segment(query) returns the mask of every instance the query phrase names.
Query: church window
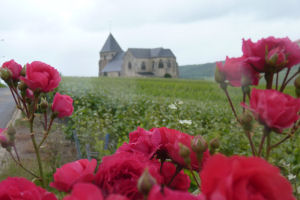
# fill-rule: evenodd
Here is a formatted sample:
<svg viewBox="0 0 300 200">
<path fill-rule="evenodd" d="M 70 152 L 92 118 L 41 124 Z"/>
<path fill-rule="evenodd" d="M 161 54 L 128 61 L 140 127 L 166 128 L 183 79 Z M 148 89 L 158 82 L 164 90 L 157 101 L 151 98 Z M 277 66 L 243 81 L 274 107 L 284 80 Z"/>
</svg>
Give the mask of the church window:
<svg viewBox="0 0 300 200">
<path fill-rule="evenodd" d="M 164 68 L 164 65 L 161 59 L 159 62 L 159 66 L 158 67 L 160 68 Z"/>
<path fill-rule="evenodd" d="M 145 62 L 142 62 L 141 67 L 142 70 L 146 70 L 146 67 Z"/>
<path fill-rule="evenodd" d="M 171 67 L 171 63 L 168 59 L 168 61 L 167 65 L 169 69 Z"/>
<path fill-rule="evenodd" d="M 131 62 L 129 62 L 128 65 L 128 66 L 129 71 L 132 67 Z"/>
</svg>

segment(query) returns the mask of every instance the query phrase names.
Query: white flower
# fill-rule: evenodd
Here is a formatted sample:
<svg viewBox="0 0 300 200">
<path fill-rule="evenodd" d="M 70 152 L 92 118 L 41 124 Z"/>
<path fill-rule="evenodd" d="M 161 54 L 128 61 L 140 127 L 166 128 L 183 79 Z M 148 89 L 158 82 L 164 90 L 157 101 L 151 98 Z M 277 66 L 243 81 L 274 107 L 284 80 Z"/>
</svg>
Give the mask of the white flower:
<svg viewBox="0 0 300 200">
<path fill-rule="evenodd" d="M 178 101 L 177 102 L 178 105 L 182 105 L 183 103 L 184 102 L 180 100 Z"/>
<path fill-rule="evenodd" d="M 177 108 L 175 104 L 171 104 L 168 106 L 171 110 L 172 109 L 176 110 Z"/>
<path fill-rule="evenodd" d="M 288 178 L 290 181 L 296 178 L 296 175 L 290 174 L 289 173 Z"/>
<path fill-rule="evenodd" d="M 190 125 L 192 124 L 192 120 L 179 120 L 180 125 L 181 124 L 185 124 Z"/>
</svg>

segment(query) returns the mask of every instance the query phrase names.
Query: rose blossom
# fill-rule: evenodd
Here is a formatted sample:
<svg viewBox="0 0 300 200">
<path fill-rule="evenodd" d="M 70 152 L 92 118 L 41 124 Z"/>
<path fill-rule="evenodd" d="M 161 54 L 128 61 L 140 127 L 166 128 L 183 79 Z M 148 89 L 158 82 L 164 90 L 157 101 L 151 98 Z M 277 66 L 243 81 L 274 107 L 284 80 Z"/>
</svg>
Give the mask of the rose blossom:
<svg viewBox="0 0 300 200">
<path fill-rule="evenodd" d="M 283 129 L 291 127 L 299 118 L 298 112 L 300 111 L 300 99 L 293 98 L 293 97 L 275 90 L 262 90 L 253 88 L 251 93 L 250 108 L 244 105 L 247 108 L 251 110 L 257 120 L 278 132 L 282 132 Z"/>
<path fill-rule="evenodd" d="M 26 97 L 31 100 L 34 100 L 34 94 L 32 90 L 28 88 L 26 90 Z"/>
<path fill-rule="evenodd" d="M 73 188 L 71 194 L 63 198 L 65 199 L 62 200 L 102 200 L 104 199 L 101 191 L 98 187 L 93 184 L 89 183 L 77 183 Z"/>
<path fill-rule="evenodd" d="M 251 157 L 237 156 L 227 157 L 220 154 L 216 154 L 208 160 L 200 174 L 201 180 L 201 190 L 207 200 L 238 200 L 242 199 L 265 200 L 294 200 L 291 184 L 284 177 L 280 175 L 280 170 L 259 157 Z"/>
<path fill-rule="evenodd" d="M 21 69 L 22 71 L 22 67 L 21 65 L 17 63 L 12 59 L 13 60 L 8 61 L 3 63 L 2 68 L 6 68 L 10 70 L 12 73 L 12 77 L 14 80 L 18 80 L 20 75 Z"/>
<path fill-rule="evenodd" d="M 61 94 L 57 92 L 54 97 L 53 103 L 52 106 L 52 111 L 58 113 L 58 117 L 60 118 L 67 117 L 72 115 L 74 109 L 73 106 L 73 100 L 70 96 L 66 95 L 61 95 Z"/>
<path fill-rule="evenodd" d="M 176 191 L 171 190 L 166 187 L 162 188 L 160 186 L 156 185 L 154 186 L 153 186 L 150 192 L 147 200 L 199 200 L 201 199 L 193 195 L 188 192 Z"/>
<path fill-rule="evenodd" d="M 0 182 L 0 199 L 5 200 L 57 200 L 57 199 L 54 194 L 48 192 L 42 188 L 37 186 L 33 183 L 24 178 L 20 177 L 8 177 L 8 178 Z"/>
<path fill-rule="evenodd" d="M 232 58 L 226 57 L 225 63 L 224 64 L 221 62 L 217 62 L 216 65 L 220 73 L 224 73 L 226 80 L 228 80 L 231 86 L 238 87 L 242 86 L 242 79 L 246 79 L 249 84 L 254 85 L 258 85 L 259 79 L 259 73 L 254 70 L 247 62 L 246 64 L 246 60 L 244 57 Z"/>
<path fill-rule="evenodd" d="M 7 136 L 5 135 L 5 131 L 8 129 L 1 129 L 0 127 L 0 142 L 2 143 L 3 142 L 7 142 L 8 140 Z"/>
<path fill-rule="evenodd" d="M 242 48 L 243 52 L 243 56 L 247 58 L 247 62 L 253 66 L 256 71 L 263 72 L 268 72 L 270 71 L 277 72 L 285 67 L 290 68 L 299 63 L 300 63 L 300 48 L 297 43 L 293 42 L 288 38 L 277 38 L 270 36 L 272 37 L 264 38 L 259 40 L 254 44 L 250 39 L 246 40 L 243 39 L 243 44 Z M 274 57 L 276 55 L 277 59 Z"/>
<path fill-rule="evenodd" d="M 59 83 L 61 80 L 61 78 L 57 70 L 51 66 L 42 62 L 39 61 L 35 61 L 30 64 L 26 64 L 26 77 L 21 77 L 20 79 L 25 82 L 25 83 L 30 89 L 34 91 L 38 89 L 39 89 L 43 92 L 49 92 L 54 90 L 54 89 L 58 87 Z"/>
<path fill-rule="evenodd" d="M 157 183 L 162 183 L 162 178 L 159 172 L 160 163 L 155 160 L 150 160 L 141 153 L 118 152 L 112 155 L 103 157 L 102 162 L 99 166 L 96 176 L 95 180 L 95 184 L 99 186 L 103 191 L 104 196 L 111 194 L 118 194 L 126 196 L 130 199 L 141 200 L 143 199 L 143 194 L 139 192 L 137 188 L 137 184 L 138 180 L 147 167 L 151 176 L 155 178 Z"/>
<path fill-rule="evenodd" d="M 121 195 L 115 194 L 111 194 L 104 200 L 130 200 L 126 197 Z"/>
<path fill-rule="evenodd" d="M 57 169 L 54 175 L 54 182 L 50 183 L 50 186 L 60 191 L 69 192 L 72 188 L 74 184 L 81 182 L 92 182 L 94 179 L 94 174 L 97 163 L 97 162 L 94 158 L 90 161 L 86 159 L 82 159 L 74 162 L 68 163 Z"/>
</svg>

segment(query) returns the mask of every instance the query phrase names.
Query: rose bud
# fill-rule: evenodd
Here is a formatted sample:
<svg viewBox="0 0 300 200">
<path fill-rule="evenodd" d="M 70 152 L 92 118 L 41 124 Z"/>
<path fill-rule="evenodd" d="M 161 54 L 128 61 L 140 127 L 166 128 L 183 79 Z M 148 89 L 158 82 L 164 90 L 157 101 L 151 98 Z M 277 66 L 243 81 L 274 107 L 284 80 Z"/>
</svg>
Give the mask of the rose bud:
<svg viewBox="0 0 300 200">
<path fill-rule="evenodd" d="M 11 73 L 11 78 L 14 80 L 18 80 L 20 75 L 21 69 L 22 71 L 22 66 L 14 61 L 15 60 L 11 60 L 9 61 L 8 61 L 4 63 L 3 62 L 2 68 L 4 68 L 8 69 Z"/>
<path fill-rule="evenodd" d="M 294 81 L 294 85 L 296 88 L 300 88 L 300 74 Z"/>
<path fill-rule="evenodd" d="M 206 140 L 200 135 L 198 135 L 194 137 L 191 142 L 191 147 L 194 152 L 198 154 L 198 153 L 202 153 L 201 154 L 207 150 L 208 146 Z"/>
<path fill-rule="evenodd" d="M 18 86 L 18 89 L 21 91 L 25 91 L 27 89 L 27 85 L 23 82 L 21 81 Z"/>
<path fill-rule="evenodd" d="M 15 139 L 16 130 L 15 129 L 12 125 L 10 125 L 7 130 L 7 133 L 9 141 L 10 142 L 13 144 Z"/>
<path fill-rule="evenodd" d="M 252 117 L 249 113 L 244 113 L 246 114 L 243 114 L 240 118 L 241 125 L 243 126 L 244 130 L 249 131 L 253 130 L 252 129 L 252 122 L 253 118 Z"/>
<path fill-rule="evenodd" d="M 52 109 L 53 113 L 58 114 L 56 115 L 60 118 L 67 117 L 71 115 L 72 115 L 73 111 L 73 100 L 70 96 L 66 95 L 61 95 L 61 94 L 57 92 L 55 95 L 52 106 Z"/>
<path fill-rule="evenodd" d="M 300 88 L 296 88 L 295 91 L 296 94 L 299 99 L 300 96 Z"/>
<path fill-rule="evenodd" d="M 20 73 L 20 77 L 21 76 L 25 77 L 26 75 L 26 65 L 24 65 Z"/>
<path fill-rule="evenodd" d="M 187 164 L 189 167 L 191 162 L 190 153 L 191 153 L 189 148 L 186 146 L 180 143 L 178 144 L 179 146 L 179 154 L 183 159 L 186 165 Z"/>
<path fill-rule="evenodd" d="M 220 71 L 218 67 L 216 67 L 215 72 L 215 81 L 218 83 L 225 83 L 223 82 L 227 79 L 226 78 L 224 73 Z"/>
<path fill-rule="evenodd" d="M 138 181 L 137 186 L 139 191 L 146 196 L 147 196 L 151 189 L 152 189 L 153 185 L 157 184 L 156 183 L 156 180 L 152 177 L 148 170 L 148 168 L 146 168 L 143 173 L 140 177 Z"/>
<path fill-rule="evenodd" d="M 26 97 L 31 100 L 34 100 L 34 94 L 32 90 L 28 88 L 26 90 Z"/>
<path fill-rule="evenodd" d="M 220 143 L 218 139 L 216 138 L 215 138 L 211 140 L 210 143 L 210 153 L 213 154 L 215 153 L 216 149 L 220 147 Z"/>
<path fill-rule="evenodd" d="M 46 111 L 48 107 L 48 103 L 46 99 L 44 98 L 41 100 L 40 107 L 44 113 Z"/>
<path fill-rule="evenodd" d="M 2 68 L 0 71 L 0 77 L 6 82 L 8 82 L 12 77 L 12 73 L 9 69 L 5 68 Z"/>
<path fill-rule="evenodd" d="M 0 143 L 3 148 L 7 149 L 7 151 L 10 151 L 11 143 L 9 141 L 7 134 L 7 129 L 1 129 L 0 127 Z"/>
</svg>

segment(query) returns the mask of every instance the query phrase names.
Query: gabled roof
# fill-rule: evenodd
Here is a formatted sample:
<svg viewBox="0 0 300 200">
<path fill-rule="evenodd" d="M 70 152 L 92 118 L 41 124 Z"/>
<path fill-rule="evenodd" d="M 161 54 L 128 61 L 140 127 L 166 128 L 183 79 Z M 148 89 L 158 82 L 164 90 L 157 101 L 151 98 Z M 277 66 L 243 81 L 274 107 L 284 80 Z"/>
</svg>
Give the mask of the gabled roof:
<svg viewBox="0 0 300 200">
<path fill-rule="evenodd" d="M 128 51 L 129 52 L 135 57 L 138 58 L 166 58 L 170 57 L 175 58 L 175 56 L 170 49 L 158 48 L 148 49 L 150 48 L 144 49 L 146 48 L 129 48 Z"/>
<path fill-rule="evenodd" d="M 125 54 L 124 52 L 121 52 L 119 53 L 115 56 L 113 60 L 112 60 L 106 65 L 105 66 L 102 72 L 117 72 L 121 71 L 123 62 L 123 58 Z"/>
<path fill-rule="evenodd" d="M 111 33 L 110 33 L 105 43 L 100 52 L 115 52 L 120 53 L 118 52 L 123 52 L 123 51 Z"/>
</svg>

